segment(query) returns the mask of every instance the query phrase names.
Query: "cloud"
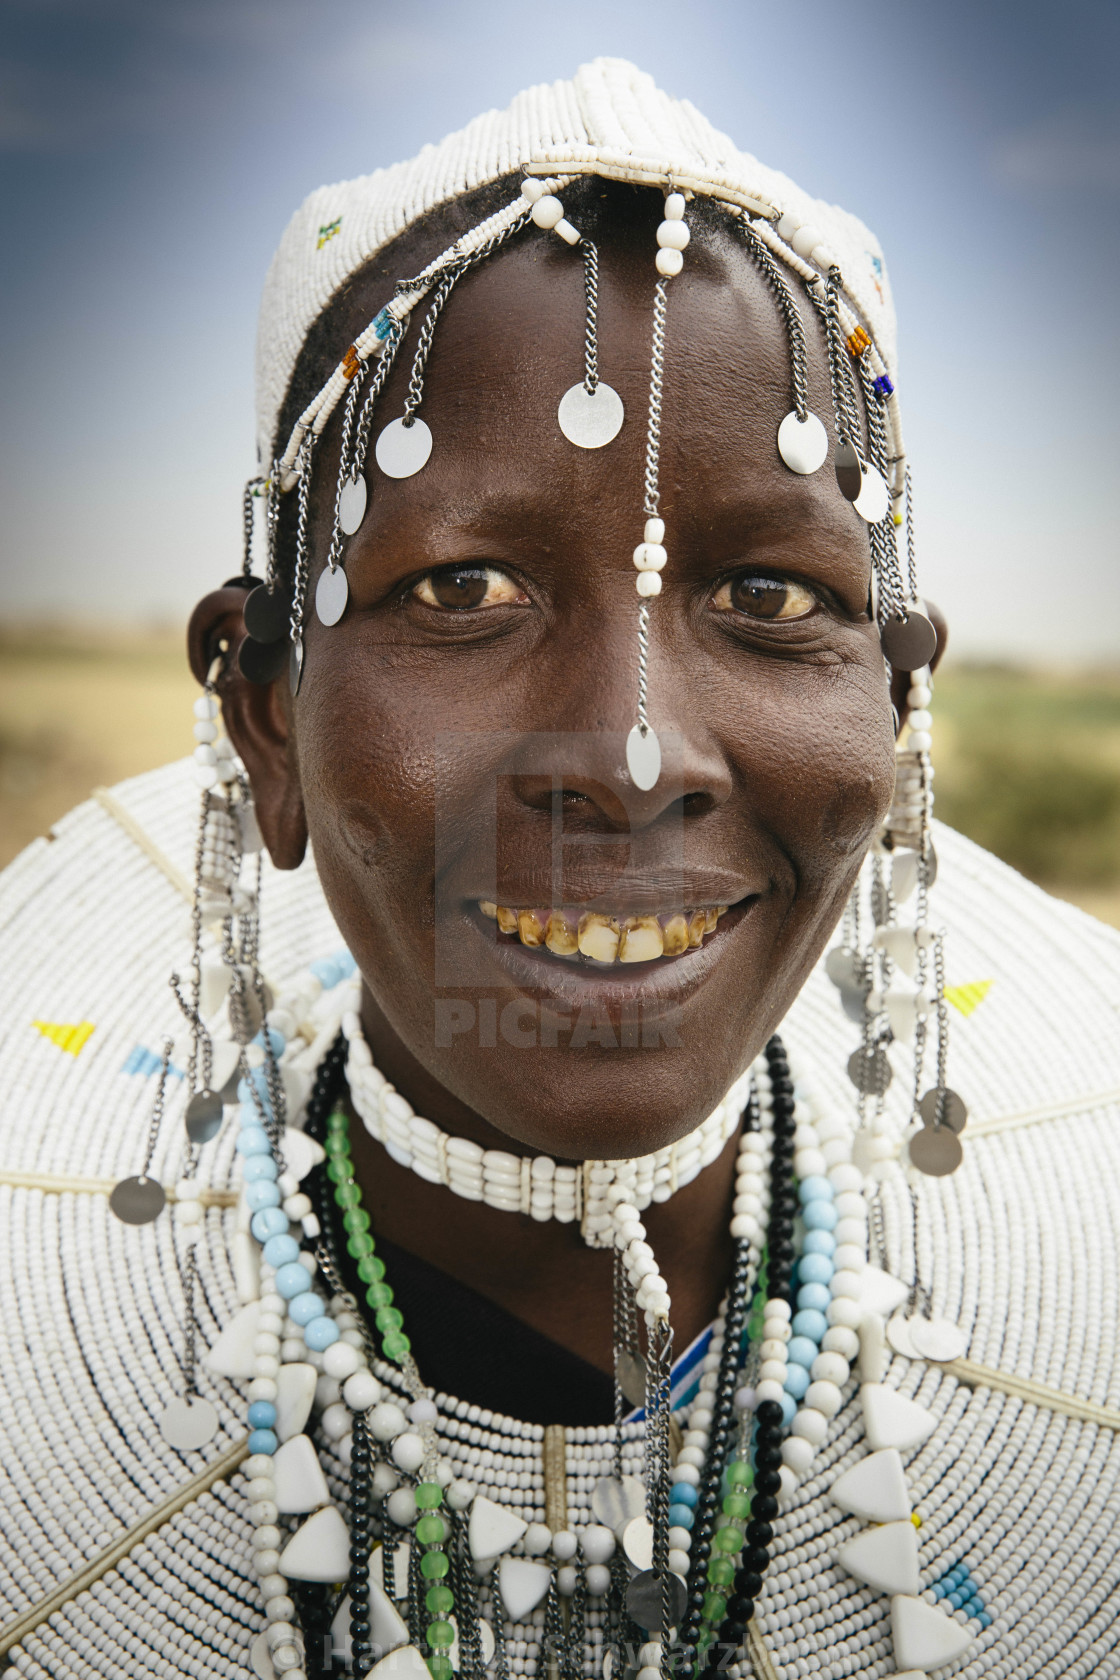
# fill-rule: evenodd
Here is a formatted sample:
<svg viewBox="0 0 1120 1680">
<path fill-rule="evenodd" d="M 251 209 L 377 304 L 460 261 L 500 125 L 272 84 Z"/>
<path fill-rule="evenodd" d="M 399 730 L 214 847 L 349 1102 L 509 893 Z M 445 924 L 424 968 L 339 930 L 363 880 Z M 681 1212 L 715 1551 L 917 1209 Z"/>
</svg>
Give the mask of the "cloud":
<svg viewBox="0 0 1120 1680">
<path fill-rule="evenodd" d="M 1015 191 L 1117 192 L 1120 182 L 1120 115 L 1114 110 L 1096 112 L 1073 108 L 1048 114 L 1031 125 L 1003 136 L 994 145 L 990 159 L 991 172 L 998 183 Z"/>
</svg>

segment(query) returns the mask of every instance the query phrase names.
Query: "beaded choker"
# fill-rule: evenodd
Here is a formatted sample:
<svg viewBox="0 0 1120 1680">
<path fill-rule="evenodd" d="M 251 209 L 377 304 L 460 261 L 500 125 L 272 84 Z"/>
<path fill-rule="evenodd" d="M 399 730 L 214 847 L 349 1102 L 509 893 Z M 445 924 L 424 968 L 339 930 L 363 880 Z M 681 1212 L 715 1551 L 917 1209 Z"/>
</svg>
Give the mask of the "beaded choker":
<svg viewBox="0 0 1120 1680">
<path fill-rule="evenodd" d="M 622 1190 L 627 1203 L 641 1212 L 652 1202 L 664 1202 L 713 1162 L 738 1128 L 749 1089 L 749 1078 L 738 1081 L 710 1117 L 683 1139 L 638 1159 L 564 1166 L 545 1155 L 520 1156 L 502 1150 L 485 1150 L 469 1139 L 452 1137 L 418 1114 L 374 1066 L 357 1011 L 360 994 L 356 987 L 342 1016 L 342 1029 L 348 1043 L 346 1074 L 354 1109 L 371 1135 L 384 1146 L 391 1158 L 430 1183 L 443 1185 L 457 1195 L 504 1211 L 527 1214 L 538 1221 L 579 1222 L 584 1238 L 591 1247 L 613 1247 L 611 1208 Z"/>
</svg>

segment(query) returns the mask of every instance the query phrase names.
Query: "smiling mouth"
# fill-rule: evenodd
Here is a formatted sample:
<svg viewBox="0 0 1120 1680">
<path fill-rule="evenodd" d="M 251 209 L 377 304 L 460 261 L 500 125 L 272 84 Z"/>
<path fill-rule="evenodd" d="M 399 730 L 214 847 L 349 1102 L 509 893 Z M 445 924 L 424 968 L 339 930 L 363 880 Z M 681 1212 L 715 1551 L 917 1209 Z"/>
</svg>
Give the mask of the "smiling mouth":
<svg viewBox="0 0 1120 1680">
<path fill-rule="evenodd" d="M 567 962 L 580 961 L 604 967 L 681 957 L 702 947 L 707 936 L 715 932 L 729 905 L 622 917 L 575 909 L 515 909 L 479 899 L 478 907 L 482 914 L 497 923 L 499 933 L 512 941 Z"/>
</svg>

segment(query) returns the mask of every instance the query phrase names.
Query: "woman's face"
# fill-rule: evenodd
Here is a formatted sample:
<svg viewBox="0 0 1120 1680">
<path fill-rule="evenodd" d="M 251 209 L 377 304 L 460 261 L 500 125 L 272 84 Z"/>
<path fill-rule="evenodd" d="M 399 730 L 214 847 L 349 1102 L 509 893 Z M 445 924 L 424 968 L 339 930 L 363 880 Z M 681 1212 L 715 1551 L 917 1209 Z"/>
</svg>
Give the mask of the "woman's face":
<svg viewBox="0 0 1120 1680">
<path fill-rule="evenodd" d="M 733 236 L 692 244 L 683 275 L 669 284 L 660 481 L 669 560 L 650 616 L 649 713 L 665 749 L 665 769 L 653 790 L 639 793 L 625 772 L 624 737 L 636 717 L 638 605 L 631 553 L 641 538 L 656 214 L 601 245 L 600 373 L 623 397 L 627 418 L 616 441 L 594 452 L 574 448 L 557 428 L 557 401 L 583 374 L 582 261 L 558 241 L 528 234 L 458 284 L 436 330 L 420 411 L 435 439 L 427 466 L 397 482 L 369 463 L 370 510 L 345 552 L 350 606 L 330 630 L 309 615 L 303 684 L 290 712 L 287 753 L 247 754 L 276 853 L 305 820 L 328 901 L 363 974 L 373 1053 L 394 1068 L 412 1065 L 511 1140 L 567 1158 L 643 1155 L 696 1127 L 779 1024 L 833 927 L 894 784 L 890 703 L 877 633 L 870 619 L 867 528 L 839 493 L 830 466 L 805 479 L 786 470 L 775 449 L 776 426 L 790 407 L 788 350 L 772 298 Z M 730 906 L 699 947 L 643 962 L 573 960 L 505 933 L 479 903 L 520 911 L 598 912 L 608 922 Z M 311 601 L 328 542 L 338 442 L 317 463 Z M 379 404 L 372 435 L 403 410 L 415 327 Z M 823 346 L 804 303 L 811 358 L 811 407 L 831 421 Z M 521 919 L 530 941 L 544 919 Z"/>
</svg>

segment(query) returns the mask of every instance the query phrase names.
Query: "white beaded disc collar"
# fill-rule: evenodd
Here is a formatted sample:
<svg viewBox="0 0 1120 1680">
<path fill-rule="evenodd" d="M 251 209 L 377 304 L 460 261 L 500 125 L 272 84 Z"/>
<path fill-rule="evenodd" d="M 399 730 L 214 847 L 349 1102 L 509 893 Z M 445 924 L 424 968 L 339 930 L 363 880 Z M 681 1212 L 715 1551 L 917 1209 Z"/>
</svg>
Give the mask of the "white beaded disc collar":
<svg viewBox="0 0 1120 1680">
<path fill-rule="evenodd" d="M 455 1194 L 500 1210 L 522 1213 L 540 1221 L 578 1222 L 589 1247 L 609 1247 L 612 1243 L 611 1207 L 618 1198 L 614 1187 L 624 1188 L 627 1201 L 640 1210 L 669 1198 L 715 1160 L 738 1129 L 749 1094 L 749 1075 L 740 1078 L 701 1126 L 673 1144 L 636 1159 L 561 1165 L 547 1155 L 521 1156 L 502 1150 L 486 1150 L 469 1139 L 452 1137 L 418 1114 L 375 1066 L 358 1018 L 360 988 L 353 986 L 340 1023 L 348 1042 L 347 1077 L 355 1113 L 392 1159 L 430 1182 L 444 1185 Z"/>
</svg>

